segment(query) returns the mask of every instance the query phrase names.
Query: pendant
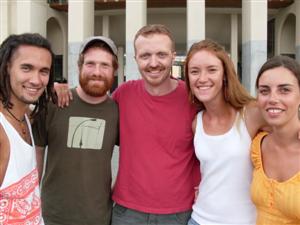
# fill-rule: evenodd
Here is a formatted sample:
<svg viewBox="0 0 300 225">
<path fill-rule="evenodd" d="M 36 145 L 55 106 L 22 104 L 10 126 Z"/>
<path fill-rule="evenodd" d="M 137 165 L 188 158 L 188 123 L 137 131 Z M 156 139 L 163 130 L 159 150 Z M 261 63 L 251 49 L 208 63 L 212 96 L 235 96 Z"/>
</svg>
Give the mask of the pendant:
<svg viewBox="0 0 300 225">
<path fill-rule="evenodd" d="M 23 137 L 26 137 L 26 132 L 27 134 L 26 129 L 26 128 L 24 124 L 22 123 L 20 123 L 21 127 L 21 132 Z"/>
</svg>

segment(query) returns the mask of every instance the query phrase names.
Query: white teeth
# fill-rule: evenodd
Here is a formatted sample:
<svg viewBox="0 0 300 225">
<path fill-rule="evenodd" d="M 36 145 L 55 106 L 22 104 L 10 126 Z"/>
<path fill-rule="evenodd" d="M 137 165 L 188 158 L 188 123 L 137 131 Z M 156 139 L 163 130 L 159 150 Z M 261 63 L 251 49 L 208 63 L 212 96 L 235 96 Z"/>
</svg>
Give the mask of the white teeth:
<svg viewBox="0 0 300 225">
<path fill-rule="evenodd" d="M 284 110 L 278 109 L 267 109 L 268 112 L 275 113 L 279 113 L 283 111 Z"/>
<path fill-rule="evenodd" d="M 32 88 L 26 87 L 26 90 L 29 92 L 33 93 L 37 93 L 39 90 L 39 88 Z"/>
<path fill-rule="evenodd" d="M 31 88 L 26 88 L 30 91 L 37 91 L 39 89 Z"/>
<path fill-rule="evenodd" d="M 200 87 L 199 88 L 199 89 L 204 90 L 206 90 L 210 88 L 209 86 L 202 86 Z"/>
</svg>

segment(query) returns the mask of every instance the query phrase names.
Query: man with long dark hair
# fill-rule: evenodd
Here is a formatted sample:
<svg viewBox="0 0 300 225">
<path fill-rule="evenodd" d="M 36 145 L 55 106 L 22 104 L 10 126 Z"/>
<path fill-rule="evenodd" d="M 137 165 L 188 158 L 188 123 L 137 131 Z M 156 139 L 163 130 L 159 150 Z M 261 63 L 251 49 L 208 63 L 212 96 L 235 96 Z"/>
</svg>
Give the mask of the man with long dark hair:
<svg viewBox="0 0 300 225">
<path fill-rule="evenodd" d="M 38 174 L 36 160 L 34 143 L 31 132 L 30 119 L 39 113 L 46 105 L 48 100 L 51 98 L 55 101 L 55 96 L 51 96 L 53 85 L 52 65 L 54 56 L 49 43 L 45 38 L 38 34 L 33 34 L 28 33 L 19 35 L 11 35 L 0 45 L 0 153 L 0 224 L 4 225 L 9 224 L 44 224 L 41 215 L 41 208 L 38 181 Z M 34 106 L 32 113 L 29 108 L 32 103 Z"/>
</svg>

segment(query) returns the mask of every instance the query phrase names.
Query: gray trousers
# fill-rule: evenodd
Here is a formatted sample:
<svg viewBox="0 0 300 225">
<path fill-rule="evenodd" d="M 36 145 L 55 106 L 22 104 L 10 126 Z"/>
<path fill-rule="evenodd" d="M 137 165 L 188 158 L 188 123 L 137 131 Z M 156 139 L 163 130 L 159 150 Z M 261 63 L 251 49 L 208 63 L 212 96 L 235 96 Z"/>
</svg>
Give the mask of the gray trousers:
<svg viewBox="0 0 300 225">
<path fill-rule="evenodd" d="M 134 210 L 129 209 L 120 205 L 116 204 L 113 209 L 112 217 L 112 221 L 111 225 L 187 225 L 189 218 L 190 220 L 191 211 L 184 212 L 172 214 L 153 214 L 145 213 Z"/>
</svg>

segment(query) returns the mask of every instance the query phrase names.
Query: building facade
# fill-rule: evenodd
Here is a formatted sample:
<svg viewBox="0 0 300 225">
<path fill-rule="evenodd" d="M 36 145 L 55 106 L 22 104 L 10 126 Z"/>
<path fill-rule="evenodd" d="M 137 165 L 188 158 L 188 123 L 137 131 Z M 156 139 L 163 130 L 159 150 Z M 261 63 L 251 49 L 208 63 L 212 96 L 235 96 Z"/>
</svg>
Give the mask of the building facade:
<svg viewBox="0 0 300 225">
<path fill-rule="evenodd" d="M 116 80 L 116 86 L 126 80 L 137 79 L 139 75 L 134 58 L 133 38 L 137 30 L 146 24 L 158 23 L 167 25 L 175 36 L 177 57 L 173 69 L 176 75 L 182 78 L 182 67 L 185 55 L 191 44 L 206 38 L 212 39 L 223 45 L 230 55 L 238 71 L 243 83 L 251 93 L 255 94 L 254 84 L 258 70 L 268 57 L 279 54 L 284 54 L 295 58 L 300 61 L 300 0 L 160 0 L 56 0 L 0 0 L 0 43 L 11 33 L 37 32 L 45 36 L 52 44 L 56 57 L 56 71 L 57 77 L 66 78 L 72 87 L 78 84 L 77 59 L 81 41 L 92 35 L 103 35 L 112 38 L 118 47 L 118 58 L 120 66 Z"/>
</svg>

